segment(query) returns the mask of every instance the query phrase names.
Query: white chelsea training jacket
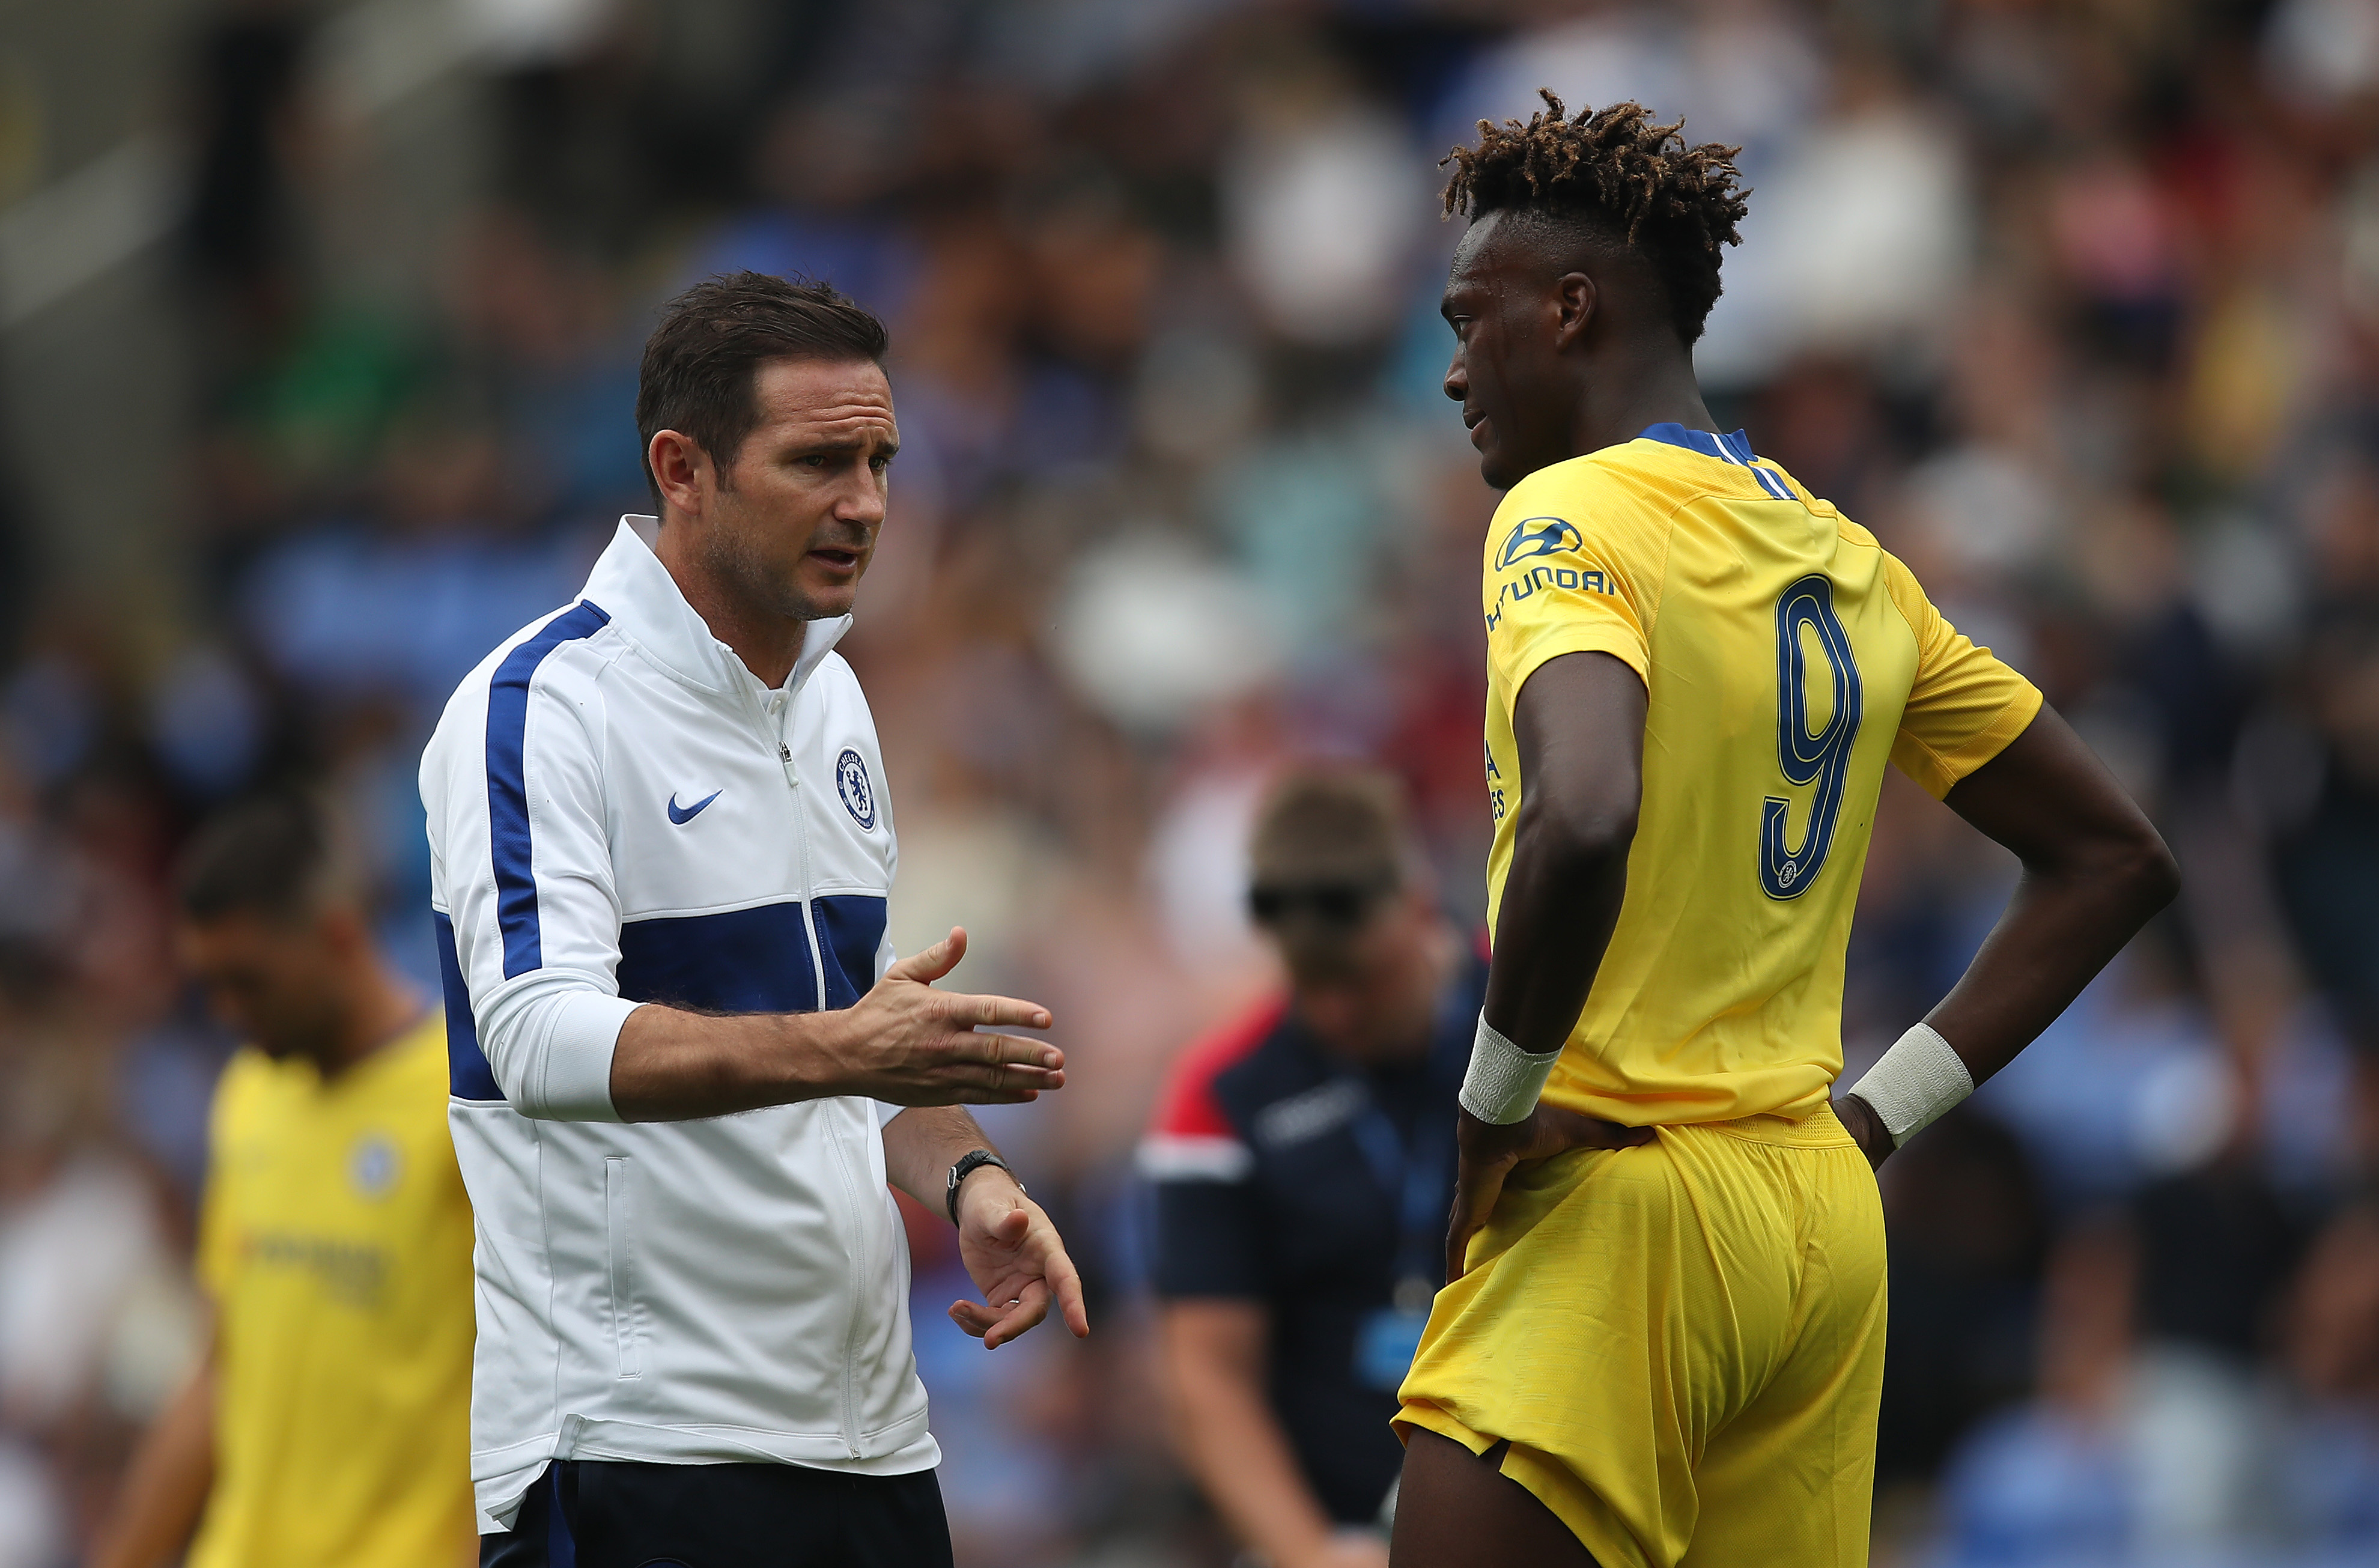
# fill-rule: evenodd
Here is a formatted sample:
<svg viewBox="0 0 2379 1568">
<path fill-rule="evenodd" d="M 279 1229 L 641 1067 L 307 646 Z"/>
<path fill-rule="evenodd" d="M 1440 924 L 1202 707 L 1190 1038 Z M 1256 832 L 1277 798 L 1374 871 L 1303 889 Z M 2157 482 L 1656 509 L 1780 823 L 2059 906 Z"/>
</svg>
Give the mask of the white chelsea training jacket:
<svg viewBox="0 0 2379 1568">
<path fill-rule="evenodd" d="M 420 767 L 449 1019 L 452 1134 L 476 1214 L 477 1340 L 471 1415 L 473 1471 L 483 1531 L 509 1526 L 526 1490 L 555 1457 L 667 1462 L 773 1461 L 882 1475 L 924 1470 L 939 1462 L 911 1354 L 905 1237 L 888 1188 L 876 1103 L 838 1097 L 694 1121 L 624 1125 L 609 1100 L 610 1064 L 622 1020 L 643 1001 L 721 1012 L 847 1007 L 880 975 L 896 852 L 873 720 L 852 671 L 832 650 L 850 621 L 816 621 L 784 688 L 767 691 L 693 611 L 647 543 L 652 519 L 629 518 L 599 560 L 579 601 L 525 629 L 486 658 L 451 698 Z"/>
</svg>

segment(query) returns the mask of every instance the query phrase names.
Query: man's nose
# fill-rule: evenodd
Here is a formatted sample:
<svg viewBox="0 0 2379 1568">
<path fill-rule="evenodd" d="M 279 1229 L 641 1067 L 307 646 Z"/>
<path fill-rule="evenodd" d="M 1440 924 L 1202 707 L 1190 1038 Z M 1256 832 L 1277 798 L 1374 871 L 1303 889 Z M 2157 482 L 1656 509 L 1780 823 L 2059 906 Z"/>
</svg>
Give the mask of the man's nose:
<svg viewBox="0 0 2379 1568">
<path fill-rule="evenodd" d="M 863 467 L 855 479 L 844 488 L 834 514 L 842 521 L 871 525 L 880 524 L 886 515 L 888 501 L 887 487 L 876 475 Z"/>
<path fill-rule="evenodd" d="M 1450 400 L 1460 402 L 1467 398 L 1467 368 L 1459 353 L 1451 359 L 1443 379 L 1442 390 Z"/>
</svg>

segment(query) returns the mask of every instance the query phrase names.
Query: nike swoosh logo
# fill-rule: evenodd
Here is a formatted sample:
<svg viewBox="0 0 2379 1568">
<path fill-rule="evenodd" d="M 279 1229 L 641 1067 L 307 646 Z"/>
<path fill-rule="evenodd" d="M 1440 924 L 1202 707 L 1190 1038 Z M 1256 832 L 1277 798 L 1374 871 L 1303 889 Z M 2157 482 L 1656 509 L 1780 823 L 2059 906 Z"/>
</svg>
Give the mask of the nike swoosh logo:
<svg viewBox="0 0 2379 1568">
<path fill-rule="evenodd" d="M 680 807 L 673 792 L 668 803 L 667 810 L 670 820 L 674 824 L 682 826 L 693 819 L 724 792 L 722 789 L 689 806 Z"/>
</svg>

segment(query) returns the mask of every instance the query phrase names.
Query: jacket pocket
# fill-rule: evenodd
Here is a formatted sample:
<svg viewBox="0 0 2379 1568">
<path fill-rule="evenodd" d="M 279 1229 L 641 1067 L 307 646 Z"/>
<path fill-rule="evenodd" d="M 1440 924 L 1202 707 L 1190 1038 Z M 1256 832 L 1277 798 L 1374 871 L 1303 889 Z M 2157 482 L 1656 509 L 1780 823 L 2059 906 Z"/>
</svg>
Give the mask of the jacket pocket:
<svg viewBox="0 0 2379 1568">
<path fill-rule="evenodd" d="M 619 1377 L 627 1378 L 641 1375 L 641 1319 L 634 1250 L 634 1217 L 631 1187 L 631 1161 L 626 1156 L 608 1156 L 604 1163 L 607 1273 L 611 1327 L 617 1350 Z"/>
</svg>

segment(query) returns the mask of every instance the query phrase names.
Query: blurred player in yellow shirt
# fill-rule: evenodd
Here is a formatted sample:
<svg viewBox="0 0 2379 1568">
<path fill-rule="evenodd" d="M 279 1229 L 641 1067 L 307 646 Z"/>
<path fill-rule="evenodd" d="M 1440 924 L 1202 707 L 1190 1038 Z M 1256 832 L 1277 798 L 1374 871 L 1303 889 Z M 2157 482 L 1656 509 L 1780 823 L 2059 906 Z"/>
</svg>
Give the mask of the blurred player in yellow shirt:
<svg viewBox="0 0 2379 1568">
<path fill-rule="evenodd" d="M 1407 1448 L 1392 1554 L 1399 1568 L 1516 1563 L 1627 1568 L 1853 1568 L 1865 1562 L 1885 1319 L 1884 1226 L 1871 1165 L 2016 1055 L 2174 892 L 2172 860 L 2140 812 L 2023 677 L 1954 631 L 1878 540 L 1710 419 L 1690 358 L 1745 207 L 1729 148 L 1690 145 L 1632 103 L 1570 118 L 1548 93 L 1549 111 L 1456 151 L 1447 208 L 1469 214 L 1443 301 L 1458 340 L 1444 391 L 1461 403 L 1489 484 L 1507 491 L 1484 544 L 1491 970 L 1462 1098 L 1447 1275 L 1398 1398 Z M 2002 921 L 1960 984 L 1837 1104 L 1843 958 L 1885 764 L 1894 764 L 2021 859 L 2024 874 Z"/>
<path fill-rule="evenodd" d="M 223 1015 L 248 1042 L 227 1065 L 214 1100 L 197 1266 L 213 1309 L 212 1341 L 200 1370 L 144 1439 L 97 1563 L 103 1568 L 160 1568 L 187 1552 L 187 1568 L 437 1568 L 477 1560 L 466 1455 L 472 1325 L 471 1217 L 446 1127 L 448 1075 L 442 1019 L 380 959 L 333 836 L 310 804 L 285 799 L 248 806 L 211 825 L 192 846 L 181 876 L 181 948 Z"/>
</svg>

